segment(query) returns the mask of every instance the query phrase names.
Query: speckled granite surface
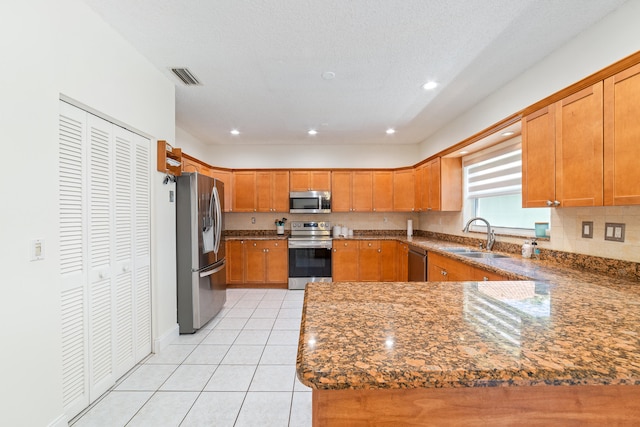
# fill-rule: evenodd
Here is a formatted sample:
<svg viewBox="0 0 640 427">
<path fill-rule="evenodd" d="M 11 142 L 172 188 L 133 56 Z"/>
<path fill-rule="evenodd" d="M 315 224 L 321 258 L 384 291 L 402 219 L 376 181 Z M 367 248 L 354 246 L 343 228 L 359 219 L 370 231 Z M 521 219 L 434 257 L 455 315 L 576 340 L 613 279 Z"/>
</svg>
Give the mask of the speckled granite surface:
<svg viewBox="0 0 640 427">
<path fill-rule="evenodd" d="M 551 284 L 538 281 L 499 282 L 357 283 L 310 283 L 306 290 L 297 364 L 298 376 L 303 383 L 315 389 L 366 389 L 597 384 L 640 384 L 640 294 L 638 286 L 628 282 L 609 282 L 605 284 L 559 274 Z"/>
<path fill-rule="evenodd" d="M 524 259 L 518 256 L 488 259 L 470 258 L 446 251 L 461 244 L 422 237 L 391 237 L 450 258 L 505 275 L 517 281 L 509 282 L 350 283 L 310 284 L 306 292 L 298 357 L 298 376 L 304 384 L 317 389 L 348 389 L 592 384 L 640 384 L 640 286 L 633 280 L 582 271 L 542 259 Z"/>
</svg>

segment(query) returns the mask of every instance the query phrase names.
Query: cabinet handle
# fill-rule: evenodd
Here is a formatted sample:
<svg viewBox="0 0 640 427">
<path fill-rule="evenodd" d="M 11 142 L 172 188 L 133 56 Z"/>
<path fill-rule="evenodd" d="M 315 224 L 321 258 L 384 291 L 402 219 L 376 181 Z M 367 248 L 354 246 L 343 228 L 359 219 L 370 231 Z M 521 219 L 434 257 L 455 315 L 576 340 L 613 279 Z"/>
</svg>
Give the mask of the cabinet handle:
<svg viewBox="0 0 640 427">
<path fill-rule="evenodd" d="M 547 200 L 546 203 L 546 205 L 550 207 L 551 205 L 552 207 L 553 202 L 552 204 L 551 200 Z"/>
<path fill-rule="evenodd" d="M 483 276 L 483 281 L 489 281 L 489 278 L 487 276 Z"/>
<path fill-rule="evenodd" d="M 556 207 L 560 205 L 560 202 L 556 200 L 553 202 L 554 207 L 555 206 Z"/>
</svg>

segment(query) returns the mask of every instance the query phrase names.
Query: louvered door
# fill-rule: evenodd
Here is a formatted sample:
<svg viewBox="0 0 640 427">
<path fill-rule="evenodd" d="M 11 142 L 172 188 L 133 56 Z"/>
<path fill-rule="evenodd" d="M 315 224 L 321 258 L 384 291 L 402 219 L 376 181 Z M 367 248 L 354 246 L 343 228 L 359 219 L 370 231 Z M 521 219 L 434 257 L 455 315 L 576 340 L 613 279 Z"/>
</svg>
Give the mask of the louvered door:
<svg viewBox="0 0 640 427">
<path fill-rule="evenodd" d="M 61 101 L 59 140 L 60 256 L 63 365 L 63 397 L 67 417 L 73 417 L 111 387 L 119 377 L 151 352 L 150 223 L 150 165 L 149 140 Z"/>
<path fill-rule="evenodd" d="M 89 318 L 90 396 L 99 395 L 106 391 L 115 381 L 113 367 L 113 335 L 112 314 L 115 307 L 113 299 L 112 264 L 113 260 L 112 245 L 112 225 L 114 221 L 112 197 L 112 124 L 93 115 L 88 115 L 88 213 L 89 285 L 88 283 Z"/>
<path fill-rule="evenodd" d="M 61 303 L 63 402 L 68 414 L 76 414 L 89 404 L 88 381 L 88 335 L 86 318 L 87 306 L 85 285 L 87 281 L 86 262 L 86 236 L 85 187 L 86 113 L 61 101 L 59 124 L 59 223 Z"/>
</svg>

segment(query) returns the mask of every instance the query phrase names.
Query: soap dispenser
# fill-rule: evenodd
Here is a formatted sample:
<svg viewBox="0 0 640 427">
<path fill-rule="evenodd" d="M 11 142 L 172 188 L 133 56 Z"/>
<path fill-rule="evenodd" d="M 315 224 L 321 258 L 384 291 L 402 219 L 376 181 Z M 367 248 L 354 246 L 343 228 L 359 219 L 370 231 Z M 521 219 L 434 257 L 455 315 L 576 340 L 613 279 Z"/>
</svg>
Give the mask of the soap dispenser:
<svg viewBox="0 0 640 427">
<path fill-rule="evenodd" d="M 533 251 L 533 247 L 529 241 L 527 239 L 522 246 L 522 257 L 525 258 L 531 258 Z"/>
</svg>

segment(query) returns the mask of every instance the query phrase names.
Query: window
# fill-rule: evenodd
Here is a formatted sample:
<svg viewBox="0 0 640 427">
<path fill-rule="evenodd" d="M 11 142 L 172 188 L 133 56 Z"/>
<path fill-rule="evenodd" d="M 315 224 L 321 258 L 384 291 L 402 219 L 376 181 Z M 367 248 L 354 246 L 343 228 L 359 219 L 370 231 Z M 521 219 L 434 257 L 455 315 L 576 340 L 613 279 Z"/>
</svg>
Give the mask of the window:
<svg viewBox="0 0 640 427">
<path fill-rule="evenodd" d="M 535 228 L 535 222 L 549 222 L 550 216 L 550 208 L 522 208 L 522 160 L 521 137 L 515 138 L 464 158 L 465 193 L 467 200 L 466 212 L 469 218 L 477 216 L 487 219 L 493 227 L 507 230 L 498 230 L 504 233 L 521 234 L 526 234 Z"/>
</svg>

